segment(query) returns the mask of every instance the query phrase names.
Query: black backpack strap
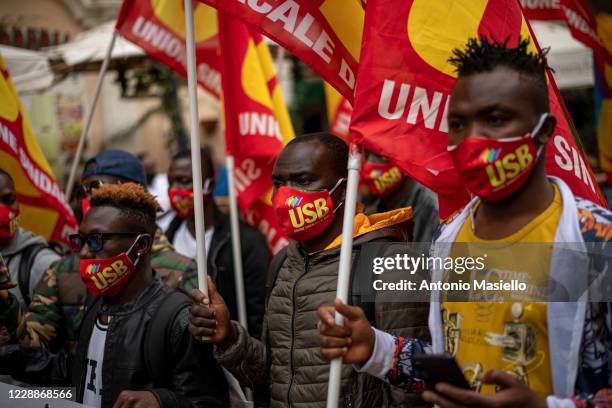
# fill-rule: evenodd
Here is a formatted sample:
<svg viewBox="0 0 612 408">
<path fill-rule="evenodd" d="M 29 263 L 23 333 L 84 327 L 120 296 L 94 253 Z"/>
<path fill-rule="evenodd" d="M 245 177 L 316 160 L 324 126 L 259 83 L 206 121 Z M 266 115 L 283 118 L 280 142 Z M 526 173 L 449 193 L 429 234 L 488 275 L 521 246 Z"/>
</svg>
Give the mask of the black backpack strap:
<svg viewBox="0 0 612 408">
<path fill-rule="evenodd" d="M 37 243 L 26 247 L 21 253 L 20 263 L 18 273 L 18 285 L 23 298 L 26 305 L 29 305 L 31 301 L 29 291 L 31 272 L 34 262 L 40 251 L 48 247 L 48 245 L 41 243 Z"/>
<path fill-rule="evenodd" d="M 175 235 L 181 225 L 185 220 L 176 216 L 175 216 L 170 223 L 167 229 L 164 233 L 171 244 L 174 242 Z"/>
<path fill-rule="evenodd" d="M 162 387 L 169 385 L 171 368 L 166 366 L 166 351 L 168 348 L 171 329 L 179 313 L 191 304 L 191 299 L 185 292 L 178 290 L 173 290 L 166 294 L 157 307 L 151 318 L 151 322 L 145 334 L 144 345 L 144 358 L 145 364 L 156 386 Z"/>
<path fill-rule="evenodd" d="M 266 293 L 265 302 L 266 308 L 272 291 L 276 283 L 280 270 L 288 256 L 287 251 L 287 247 L 284 247 L 274 256 L 272 260 L 268 269 L 268 273 L 266 281 Z"/>
</svg>

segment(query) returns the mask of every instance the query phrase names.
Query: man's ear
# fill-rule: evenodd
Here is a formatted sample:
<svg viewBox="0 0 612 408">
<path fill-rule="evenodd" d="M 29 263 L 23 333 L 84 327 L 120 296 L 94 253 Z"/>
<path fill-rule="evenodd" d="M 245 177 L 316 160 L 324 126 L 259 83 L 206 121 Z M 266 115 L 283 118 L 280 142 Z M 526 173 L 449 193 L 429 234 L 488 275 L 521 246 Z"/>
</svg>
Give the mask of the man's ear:
<svg viewBox="0 0 612 408">
<path fill-rule="evenodd" d="M 139 256 L 143 256 L 149 254 L 151 251 L 153 242 L 153 238 L 152 235 L 148 234 L 145 234 L 141 235 L 137 242 L 135 247 L 135 251 L 138 255 Z"/>
<path fill-rule="evenodd" d="M 549 142 L 552 137 L 557 125 L 557 121 L 556 117 L 549 113 L 543 124 L 540 131 L 538 133 L 537 137 L 537 141 L 539 145 L 545 145 Z"/>
</svg>

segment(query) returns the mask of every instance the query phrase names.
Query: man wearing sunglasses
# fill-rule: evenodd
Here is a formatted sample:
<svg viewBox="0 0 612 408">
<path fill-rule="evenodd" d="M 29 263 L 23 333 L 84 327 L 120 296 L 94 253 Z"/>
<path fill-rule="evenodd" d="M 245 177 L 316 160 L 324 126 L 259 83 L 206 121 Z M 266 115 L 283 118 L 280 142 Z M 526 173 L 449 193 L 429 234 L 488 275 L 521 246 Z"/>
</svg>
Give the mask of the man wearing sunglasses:
<svg viewBox="0 0 612 408">
<path fill-rule="evenodd" d="M 155 275 L 151 260 L 156 213 L 159 207 L 153 196 L 145 192 L 143 187 L 131 182 L 119 185 L 105 185 L 93 191 L 90 208 L 79 227 L 79 233 L 70 236 L 72 250 L 79 254 L 79 272 L 81 280 L 95 300 L 85 314 L 74 353 L 51 354 L 45 349 L 38 349 L 39 353 L 14 347 L 10 363 L 16 377 L 35 384 L 52 382 L 76 386 L 76 401 L 92 407 L 222 407 L 228 405 L 228 391 L 222 370 L 212 356 L 212 346 L 193 341 L 187 330 L 189 298 L 186 294 L 166 287 Z"/>
<path fill-rule="evenodd" d="M 77 337 L 78 328 L 83 318 L 84 311 L 92 300 L 79 276 L 79 254 L 71 254 L 52 264 L 47 271 L 44 279 L 40 280 L 36 286 L 29 311 L 20 322 L 14 322 L 15 313 L 5 317 L 14 323 L 10 326 L 19 326 L 16 332 L 10 333 L 12 337 L 16 336 L 20 343 L 33 347 L 61 347 L 72 351 Z M 132 182 L 144 186 L 146 181 L 144 169 L 139 159 L 127 152 L 116 150 L 100 152 L 86 163 L 81 179 L 82 203 L 81 207 L 84 213 L 89 209 L 91 194 L 104 185 L 122 184 Z M 159 228 L 154 231 L 151 255 L 151 265 L 167 286 L 191 289 L 194 284 L 183 280 L 185 273 L 197 269 L 194 261 L 176 253 Z M 192 280 L 197 279 L 195 272 L 190 274 Z"/>
</svg>

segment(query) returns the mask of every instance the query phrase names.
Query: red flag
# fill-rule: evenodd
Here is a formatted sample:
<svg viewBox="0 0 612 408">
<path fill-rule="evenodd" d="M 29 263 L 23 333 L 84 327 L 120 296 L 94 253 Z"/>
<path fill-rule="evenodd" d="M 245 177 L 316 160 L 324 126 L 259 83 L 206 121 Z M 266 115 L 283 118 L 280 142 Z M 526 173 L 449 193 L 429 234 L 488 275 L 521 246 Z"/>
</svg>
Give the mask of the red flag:
<svg viewBox="0 0 612 408">
<path fill-rule="evenodd" d="M 68 235 L 76 232 L 78 226 L 74 215 L 52 173 L 49 165 L 40 148 L 16 91 L 11 81 L 9 72 L 0 54 L 0 168 L 10 174 L 14 181 L 20 206 L 19 222 L 22 227 L 41 235 L 48 240 L 61 241 L 68 244 Z"/>
<path fill-rule="evenodd" d="M 186 78 L 185 20 L 184 11 L 184 3 L 174 0 L 124 0 L 116 24 L 116 28 L 123 37 L 145 50 L 151 57 L 160 61 Z M 197 75 L 198 83 L 219 98 L 221 90 L 218 56 L 217 54 L 218 40 L 216 10 L 202 4 L 197 4 L 194 12 L 196 45 Z"/>
<path fill-rule="evenodd" d="M 608 176 L 609 184 L 612 179 L 612 79 L 607 72 L 612 72 L 612 17 L 608 17 L 604 14 L 598 19 L 592 12 L 588 3 L 583 0 L 554 0 L 554 7 L 536 9 L 528 9 L 528 1 L 521 0 L 526 17 L 531 20 L 560 20 L 566 23 L 573 37 L 592 49 L 594 54 L 595 86 L 599 111 L 598 120 L 598 142 L 601 166 Z"/>
<path fill-rule="evenodd" d="M 226 11 L 284 47 L 313 69 L 352 102 L 358 61 L 364 11 L 360 2 L 353 0 L 199 0 L 220 10 Z"/>
<path fill-rule="evenodd" d="M 271 250 L 274 254 L 288 242 L 282 234 L 271 206 L 270 196 L 272 187 L 272 168 L 276 157 L 286 142 L 294 137 L 293 129 L 280 90 L 268 48 L 261 35 L 251 31 L 242 23 L 223 12 L 219 12 L 219 30 L 221 57 L 223 94 L 226 127 L 225 131 L 227 152 L 235 158 L 235 170 L 238 202 L 249 223 L 259 229 L 266 237 Z"/>
<path fill-rule="evenodd" d="M 349 101 L 339 93 L 330 85 L 328 83 L 324 83 L 325 94 L 329 126 L 331 132 L 344 140 L 348 143 L 350 123 L 352 111 L 352 107 Z"/>
<path fill-rule="evenodd" d="M 519 0 L 525 16 L 528 20 L 559 20 L 563 19 L 563 13 L 561 10 L 561 0 Z"/>
<path fill-rule="evenodd" d="M 505 0 L 492 0 L 475 2 L 408 0 L 369 0 L 367 9 L 351 130 L 352 140 L 370 150 L 388 157 L 412 177 L 439 193 L 440 212 L 442 219 L 464 205 L 469 197 L 457 187 L 460 183 L 447 150 L 447 132 L 446 113 L 449 95 L 456 80 L 454 69 L 447 61 L 453 48 L 464 47 L 469 37 L 486 36 L 502 40 L 511 36 L 510 46 L 517 44 L 519 32 L 523 37 L 532 37 L 518 3 Z M 549 91 L 551 111 L 557 118 L 558 125 L 547 151 L 547 172 L 564 179 L 576 194 L 599 203 L 603 202 L 581 149 L 579 140 L 564 109 L 552 77 L 549 72 Z"/>
</svg>

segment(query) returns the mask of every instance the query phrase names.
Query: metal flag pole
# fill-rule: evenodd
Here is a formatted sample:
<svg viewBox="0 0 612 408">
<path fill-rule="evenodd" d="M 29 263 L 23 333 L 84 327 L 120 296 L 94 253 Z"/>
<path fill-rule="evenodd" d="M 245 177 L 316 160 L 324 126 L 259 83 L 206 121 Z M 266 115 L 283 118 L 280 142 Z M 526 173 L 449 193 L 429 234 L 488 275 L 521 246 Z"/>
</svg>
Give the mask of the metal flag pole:
<svg viewBox="0 0 612 408">
<path fill-rule="evenodd" d="M 206 252 L 202 182 L 201 159 L 200 149 L 201 149 L 199 129 L 198 110 L 195 45 L 193 7 L 192 0 L 184 0 L 185 18 L 188 85 L 190 129 L 191 152 L 194 196 L 195 228 L 197 247 L 197 253 L 198 283 L 199 289 L 208 296 Z"/>
<path fill-rule="evenodd" d="M 232 247 L 236 292 L 238 315 L 238 320 L 243 327 L 248 328 L 243 273 L 243 268 L 241 252 L 241 248 L 239 226 L 239 218 L 234 175 L 234 158 L 231 154 L 226 157 L 226 161 L 229 195 L 231 232 L 232 243 Z"/>
<path fill-rule="evenodd" d="M 97 80 L 95 92 L 89 109 L 87 113 L 85 125 L 81 133 L 69 175 L 69 177 L 65 192 L 66 201 L 69 203 L 72 195 L 77 170 L 84 146 L 85 141 L 88 138 L 96 106 L 99 99 L 104 78 L 108 68 L 109 63 L 118 33 L 114 29 L 105 57 L 101 66 Z"/>
<path fill-rule="evenodd" d="M 348 168 L 348 175 L 343 222 L 341 247 L 339 265 L 338 280 L 336 297 L 340 299 L 343 303 L 348 303 L 348 294 L 350 279 L 351 260 L 353 241 L 354 220 L 357 202 L 358 186 L 361 164 L 361 153 L 359 147 L 351 142 L 349 149 Z M 341 380 L 342 358 L 331 360 L 330 367 L 329 381 L 328 383 L 327 408 L 337 408 L 340 392 Z M 335 315 L 335 321 L 337 325 L 344 325 L 344 317 L 337 312 Z"/>
</svg>

